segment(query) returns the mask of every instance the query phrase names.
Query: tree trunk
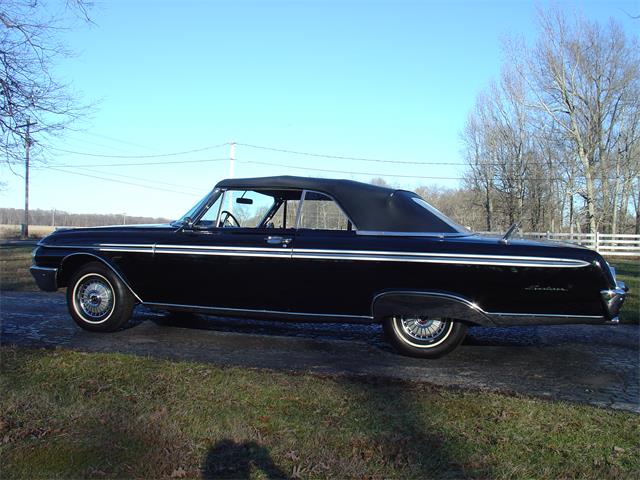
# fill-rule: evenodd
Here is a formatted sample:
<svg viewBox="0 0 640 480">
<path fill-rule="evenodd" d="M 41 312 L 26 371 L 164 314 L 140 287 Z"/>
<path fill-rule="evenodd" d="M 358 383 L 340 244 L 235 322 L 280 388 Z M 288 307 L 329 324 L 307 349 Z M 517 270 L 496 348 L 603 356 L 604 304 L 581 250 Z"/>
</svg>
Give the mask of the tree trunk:
<svg viewBox="0 0 640 480">
<path fill-rule="evenodd" d="M 636 206 L 636 215 L 635 230 L 635 234 L 640 234 L 640 182 L 639 180 L 638 197 L 638 202 Z"/>
<path fill-rule="evenodd" d="M 580 152 L 580 158 L 583 164 L 584 168 L 586 188 L 586 198 L 585 198 L 587 209 L 587 219 L 588 233 L 595 233 L 597 230 L 597 225 L 595 207 L 595 193 L 590 162 L 584 152 Z"/>
<path fill-rule="evenodd" d="M 493 228 L 493 203 L 491 197 L 491 193 L 489 188 L 486 188 L 485 191 L 486 196 L 485 199 L 486 223 L 487 231 L 491 232 Z"/>
</svg>

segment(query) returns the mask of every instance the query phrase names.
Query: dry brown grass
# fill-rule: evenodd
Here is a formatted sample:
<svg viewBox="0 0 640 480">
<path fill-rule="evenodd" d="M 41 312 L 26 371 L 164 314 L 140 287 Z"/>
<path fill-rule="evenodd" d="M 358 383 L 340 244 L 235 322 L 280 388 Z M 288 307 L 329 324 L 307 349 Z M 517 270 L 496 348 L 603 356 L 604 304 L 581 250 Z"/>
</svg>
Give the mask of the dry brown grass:
<svg viewBox="0 0 640 480">
<path fill-rule="evenodd" d="M 21 225 L 0 225 L 0 239 L 6 239 L 19 238 L 21 233 Z M 42 238 L 47 235 L 48 235 L 54 231 L 56 227 L 51 226 L 33 225 L 29 225 L 29 238 Z"/>
<path fill-rule="evenodd" d="M 32 246 L 22 246 L 6 245 L 0 247 L 0 290 L 16 290 L 23 291 L 38 290 L 35 282 L 29 271 L 31 263 L 31 253 L 34 247 Z"/>
</svg>

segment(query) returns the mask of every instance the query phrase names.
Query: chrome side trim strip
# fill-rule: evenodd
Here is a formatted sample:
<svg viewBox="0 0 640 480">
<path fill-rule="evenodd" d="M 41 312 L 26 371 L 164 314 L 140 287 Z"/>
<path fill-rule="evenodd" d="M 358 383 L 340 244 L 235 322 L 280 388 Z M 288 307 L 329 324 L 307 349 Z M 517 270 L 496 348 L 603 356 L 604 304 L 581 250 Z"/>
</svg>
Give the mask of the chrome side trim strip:
<svg viewBox="0 0 640 480">
<path fill-rule="evenodd" d="M 462 257 L 443 255 L 421 255 L 407 254 L 403 255 L 389 254 L 367 254 L 364 252 L 361 254 L 317 254 L 302 252 L 294 249 L 293 259 L 317 259 L 340 260 L 369 261 L 380 261 L 445 264 L 474 265 L 502 266 L 517 267 L 541 267 L 564 268 L 576 268 L 588 266 L 588 263 L 577 260 L 573 261 L 562 259 L 556 261 L 546 260 L 539 260 L 535 257 L 519 260 L 513 260 L 508 257 L 504 257 L 504 259 L 481 256 L 470 257 Z"/>
<path fill-rule="evenodd" d="M 251 257 L 276 258 L 291 258 L 291 253 L 284 250 L 264 251 L 265 252 L 257 251 L 238 251 L 231 249 L 220 251 L 178 249 L 174 250 L 170 249 L 165 249 L 161 247 L 157 247 L 155 251 L 155 255 L 166 254 L 193 255 L 214 256 L 228 256 Z"/>
<path fill-rule="evenodd" d="M 79 255 L 85 255 L 90 256 L 95 258 L 106 265 L 107 267 L 111 269 L 114 274 L 118 277 L 129 290 L 132 294 L 140 303 L 144 303 L 143 301 L 136 293 L 129 284 L 119 272 L 110 264 L 102 258 L 90 253 L 83 252 L 81 253 L 73 253 L 64 257 L 60 264 L 60 269 L 64 268 L 64 263 L 68 258 Z"/>
<path fill-rule="evenodd" d="M 486 255 L 390 251 L 373 251 L 308 249 L 256 247 L 181 245 L 139 244 L 98 244 L 94 246 L 54 245 L 44 245 L 50 248 L 58 248 L 136 253 L 202 255 L 268 257 L 302 259 L 314 259 L 368 261 L 386 261 L 428 263 L 525 267 L 576 268 L 588 266 L 588 262 L 582 260 L 561 258 L 516 256 Z"/>
<path fill-rule="evenodd" d="M 394 251 L 379 251 L 357 250 L 342 250 L 320 249 L 294 249 L 294 253 L 302 252 L 305 253 L 326 253 L 330 254 L 335 253 L 363 255 L 393 255 L 400 256 L 405 255 L 412 256 L 435 257 L 479 258 L 494 259 L 523 260 L 531 260 L 550 261 L 571 263 L 575 262 L 589 263 L 579 260 L 549 257 L 520 256 L 481 254 L 464 254 L 437 252 L 416 252 Z"/>
<path fill-rule="evenodd" d="M 298 312 L 291 312 L 274 310 L 258 309 L 246 309 L 227 307 L 220 307 L 202 306 L 186 304 L 160 303 L 158 302 L 143 302 L 145 305 L 150 306 L 172 308 L 182 308 L 187 309 L 192 308 L 220 312 L 237 312 L 261 314 L 266 314 L 288 316 L 324 317 L 329 318 L 333 317 L 340 318 L 347 318 L 371 320 L 374 317 L 361 315 L 329 314 Z"/>
<path fill-rule="evenodd" d="M 473 232 L 465 233 L 424 232 L 381 231 L 361 230 L 356 230 L 356 235 L 369 236 L 382 236 L 405 237 L 428 237 L 443 238 L 476 236 L 479 234 Z"/>
</svg>

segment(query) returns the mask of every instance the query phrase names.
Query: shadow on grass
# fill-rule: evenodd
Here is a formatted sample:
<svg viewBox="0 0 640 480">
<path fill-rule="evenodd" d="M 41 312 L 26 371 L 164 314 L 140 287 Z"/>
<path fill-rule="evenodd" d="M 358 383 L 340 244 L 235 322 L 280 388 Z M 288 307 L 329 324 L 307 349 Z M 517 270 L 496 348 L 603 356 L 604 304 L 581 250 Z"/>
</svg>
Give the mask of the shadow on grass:
<svg viewBox="0 0 640 480">
<path fill-rule="evenodd" d="M 274 463 L 267 449 L 255 442 L 237 443 L 231 440 L 224 439 L 209 449 L 203 462 L 201 472 L 204 480 L 222 479 L 250 479 L 252 467 L 260 471 L 269 479 L 289 479 L 288 475 Z"/>
<path fill-rule="evenodd" d="M 365 427 L 361 430 L 368 440 L 362 447 L 375 456 L 383 464 L 390 467 L 404 478 L 437 479 L 454 479 L 465 478 L 470 474 L 462 466 L 466 459 L 460 455 L 465 449 L 464 440 L 452 438 L 439 428 L 435 416 L 445 414 L 446 405 L 433 403 L 433 395 L 431 403 L 421 402 L 420 390 L 407 383 L 376 379 L 370 381 L 354 379 L 345 382 L 345 389 L 361 403 L 361 407 L 375 416 L 382 416 L 374 421 L 365 422 Z M 484 469 L 481 476 L 491 478 L 491 472 Z"/>
</svg>

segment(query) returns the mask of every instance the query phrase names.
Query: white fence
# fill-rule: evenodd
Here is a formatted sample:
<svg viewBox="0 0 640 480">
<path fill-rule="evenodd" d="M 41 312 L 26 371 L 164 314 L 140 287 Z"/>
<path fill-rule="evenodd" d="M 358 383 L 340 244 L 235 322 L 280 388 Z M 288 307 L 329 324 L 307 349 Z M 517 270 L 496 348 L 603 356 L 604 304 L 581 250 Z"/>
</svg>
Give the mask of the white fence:
<svg viewBox="0 0 640 480">
<path fill-rule="evenodd" d="M 562 233 L 540 232 L 526 232 L 517 234 L 516 237 L 534 239 L 539 239 L 574 243 L 582 245 L 597 251 L 602 255 L 617 256 L 640 256 L 640 235 L 636 234 L 605 234 L 596 232 L 592 234 L 586 233 Z M 490 232 L 491 235 L 501 235 L 500 233 Z"/>
</svg>

